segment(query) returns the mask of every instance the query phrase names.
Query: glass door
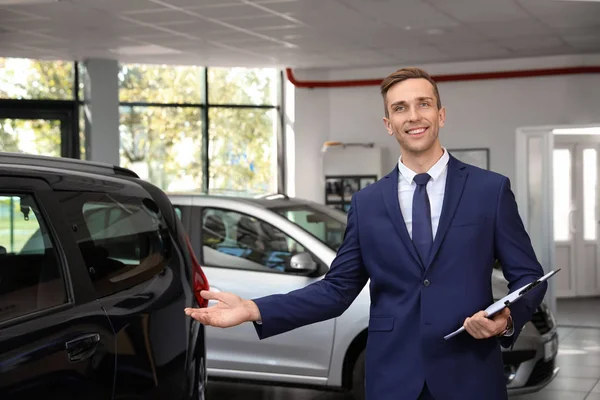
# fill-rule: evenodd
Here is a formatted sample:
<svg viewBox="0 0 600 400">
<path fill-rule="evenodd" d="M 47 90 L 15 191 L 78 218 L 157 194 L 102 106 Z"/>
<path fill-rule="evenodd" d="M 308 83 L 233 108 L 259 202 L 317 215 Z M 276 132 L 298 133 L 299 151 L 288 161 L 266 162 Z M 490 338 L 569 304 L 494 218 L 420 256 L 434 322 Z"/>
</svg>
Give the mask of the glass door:
<svg viewBox="0 0 600 400">
<path fill-rule="evenodd" d="M 0 108 L 0 152 L 10 152 L 23 153 L 47 156 L 79 158 L 79 149 L 78 136 L 73 134 L 73 113 L 71 109 L 29 109 L 25 106 L 20 109 L 16 108 Z"/>
<path fill-rule="evenodd" d="M 566 135 L 556 135 L 553 153 L 554 165 L 554 176 L 553 180 L 554 190 L 554 235 L 556 246 L 556 264 L 562 268 L 561 274 L 565 275 L 558 281 L 556 297 L 596 296 L 600 295 L 600 272 L 597 218 L 598 190 L 598 139 L 593 137 Z"/>
<path fill-rule="evenodd" d="M 61 120 L 36 119 L 28 120 L 24 119 L 4 118 L 0 118 L 0 151 L 5 152 L 14 152 L 59 157 L 62 155 L 61 148 Z"/>
</svg>

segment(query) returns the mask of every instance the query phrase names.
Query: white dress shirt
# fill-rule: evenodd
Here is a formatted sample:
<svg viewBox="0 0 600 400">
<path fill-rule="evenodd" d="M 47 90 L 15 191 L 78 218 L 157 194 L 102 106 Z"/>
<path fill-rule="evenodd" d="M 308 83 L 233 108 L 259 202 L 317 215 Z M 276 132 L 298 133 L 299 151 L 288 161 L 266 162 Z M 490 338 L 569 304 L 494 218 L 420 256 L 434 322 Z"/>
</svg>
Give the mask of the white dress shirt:
<svg viewBox="0 0 600 400">
<path fill-rule="evenodd" d="M 430 203 L 432 224 L 433 239 L 435 239 L 441 213 L 445 190 L 449 157 L 447 150 L 443 148 L 444 152 L 442 156 L 427 172 L 431 177 L 426 187 Z M 399 201 L 402 214 L 409 234 L 412 240 L 412 205 L 414 192 L 417 186 L 413 179 L 417 173 L 411 170 L 402 163 L 401 155 L 398 162 L 399 177 L 398 188 Z"/>
</svg>

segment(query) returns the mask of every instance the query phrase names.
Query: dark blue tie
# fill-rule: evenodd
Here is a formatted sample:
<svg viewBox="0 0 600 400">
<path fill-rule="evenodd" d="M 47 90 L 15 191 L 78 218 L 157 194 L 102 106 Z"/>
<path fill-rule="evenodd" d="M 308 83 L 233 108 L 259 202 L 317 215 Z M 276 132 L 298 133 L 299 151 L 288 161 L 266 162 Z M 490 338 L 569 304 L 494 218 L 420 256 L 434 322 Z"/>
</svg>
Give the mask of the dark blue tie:
<svg viewBox="0 0 600 400">
<path fill-rule="evenodd" d="M 412 240 L 419 254 L 421 260 L 424 265 L 427 264 L 430 251 L 432 246 L 433 240 L 430 203 L 426 188 L 427 182 L 431 179 L 430 175 L 425 173 L 415 175 L 414 180 L 417 185 L 413 197 L 412 222 Z"/>
</svg>

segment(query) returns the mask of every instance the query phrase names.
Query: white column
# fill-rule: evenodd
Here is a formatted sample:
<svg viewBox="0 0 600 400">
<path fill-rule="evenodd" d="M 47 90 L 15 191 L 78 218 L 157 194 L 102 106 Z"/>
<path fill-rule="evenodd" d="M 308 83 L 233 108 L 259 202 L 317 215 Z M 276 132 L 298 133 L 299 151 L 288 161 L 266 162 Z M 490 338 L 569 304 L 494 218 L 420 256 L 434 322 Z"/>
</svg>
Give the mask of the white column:
<svg viewBox="0 0 600 400">
<path fill-rule="evenodd" d="M 84 105 L 86 160 L 108 163 L 114 165 L 119 165 L 120 136 L 119 131 L 119 97 L 118 78 L 119 64 L 117 60 L 101 59 L 89 59 L 84 61 L 85 71 L 82 77 L 84 84 Z"/>
</svg>

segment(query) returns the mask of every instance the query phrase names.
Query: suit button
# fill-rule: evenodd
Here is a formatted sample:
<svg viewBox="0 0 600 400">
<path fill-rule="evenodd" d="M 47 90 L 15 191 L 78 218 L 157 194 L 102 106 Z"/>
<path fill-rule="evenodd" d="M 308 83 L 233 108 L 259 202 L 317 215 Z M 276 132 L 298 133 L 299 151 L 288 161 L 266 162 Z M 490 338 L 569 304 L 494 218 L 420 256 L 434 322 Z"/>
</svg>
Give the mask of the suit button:
<svg viewBox="0 0 600 400">
<path fill-rule="evenodd" d="M 423 282 L 424 286 L 428 287 L 430 285 L 430 281 L 427 279 L 426 278 Z"/>
</svg>

